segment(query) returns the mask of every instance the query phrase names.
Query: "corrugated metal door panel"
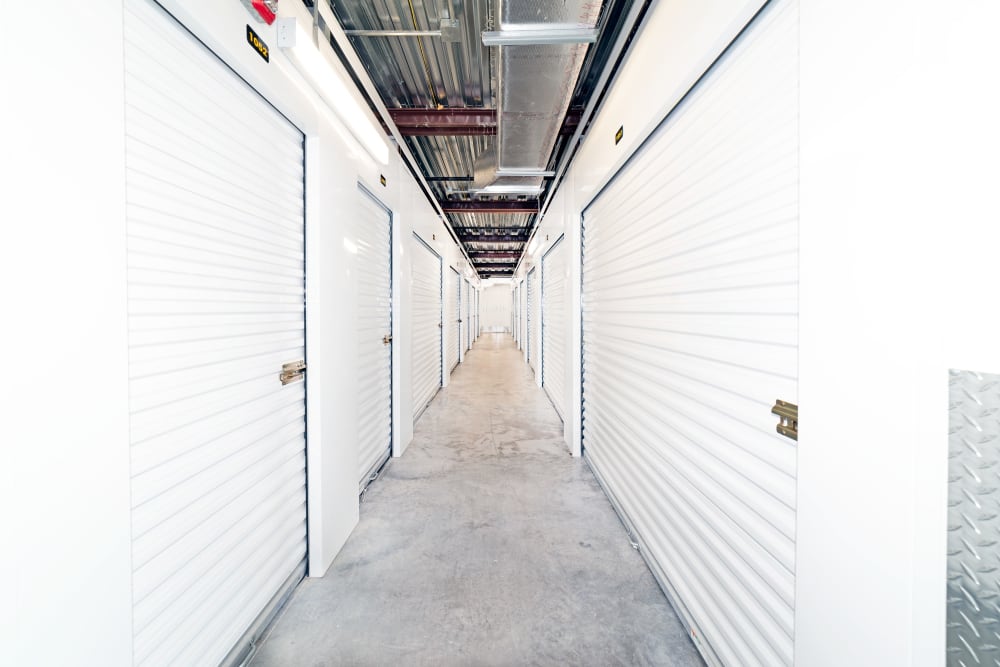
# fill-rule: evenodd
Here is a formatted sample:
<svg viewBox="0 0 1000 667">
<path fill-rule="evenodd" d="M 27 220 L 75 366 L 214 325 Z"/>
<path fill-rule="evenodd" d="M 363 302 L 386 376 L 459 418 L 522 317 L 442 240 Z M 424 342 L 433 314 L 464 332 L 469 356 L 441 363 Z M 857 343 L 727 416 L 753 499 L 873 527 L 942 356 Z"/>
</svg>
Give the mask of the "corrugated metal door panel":
<svg viewBox="0 0 1000 667">
<path fill-rule="evenodd" d="M 673 590 L 706 646 L 708 661 L 730 665 L 791 665 L 793 654 L 796 444 L 778 435 L 770 409 L 776 398 L 797 402 L 797 6 L 794 0 L 773 0 L 585 212 L 583 231 L 583 440 L 585 454 L 634 527 L 654 567 Z"/>
<path fill-rule="evenodd" d="M 520 319 L 520 326 L 519 328 L 521 340 L 521 349 L 526 349 L 527 315 L 526 308 L 527 292 L 524 279 L 522 279 L 520 286 L 520 298 L 519 303 L 521 316 Z"/>
<path fill-rule="evenodd" d="M 446 338 L 446 356 L 448 373 L 452 372 L 460 360 L 461 318 L 461 276 L 453 267 L 449 267 L 452 286 L 447 295 L 447 302 L 445 308 L 445 326 L 450 328 L 453 333 Z"/>
<path fill-rule="evenodd" d="M 359 471 L 361 488 L 367 485 L 373 472 L 387 460 L 391 452 L 392 428 L 392 343 L 384 343 L 384 338 L 392 333 L 392 251 L 391 240 L 392 214 L 366 190 L 359 185 L 360 213 L 354 222 L 353 234 L 357 248 L 357 273 L 355 283 L 358 293 L 358 314 L 357 319 L 359 375 L 357 389 L 359 417 L 358 422 Z"/>
<path fill-rule="evenodd" d="M 561 236 L 542 258 L 542 384 L 561 418 L 565 416 L 565 374 L 567 314 L 566 283 L 568 252 L 564 241 Z"/>
<path fill-rule="evenodd" d="M 535 333 L 534 330 L 537 326 L 534 310 L 537 298 L 537 272 L 534 267 L 528 272 L 527 279 L 526 316 L 527 325 L 526 330 L 527 360 L 532 370 L 537 371 L 537 358 L 538 354 L 536 348 L 537 343 L 534 338 Z"/>
<path fill-rule="evenodd" d="M 147 0 L 126 0 L 125 20 L 127 196 L 134 632 L 135 664 L 219 665 L 284 585 L 295 583 L 306 554 L 304 382 L 282 386 L 277 378 L 283 363 L 304 358 L 304 272 L 303 135 L 161 9 Z"/>
<path fill-rule="evenodd" d="M 413 315 L 412 348 L 413 417 L 416 421 L 441 387 L 443 373 L 442 356 L 442 258 L 415 233 L 412 245 L 412 311 Z"/>
<path fill-rule="evenodd" d="M 513 327 L 514 325 L 513 333 L 519 349 L 520 349 L 521 338 L 520 333 L 520 288 L 519 285 L 514 287 L 513 296 Z"/>
</svg>

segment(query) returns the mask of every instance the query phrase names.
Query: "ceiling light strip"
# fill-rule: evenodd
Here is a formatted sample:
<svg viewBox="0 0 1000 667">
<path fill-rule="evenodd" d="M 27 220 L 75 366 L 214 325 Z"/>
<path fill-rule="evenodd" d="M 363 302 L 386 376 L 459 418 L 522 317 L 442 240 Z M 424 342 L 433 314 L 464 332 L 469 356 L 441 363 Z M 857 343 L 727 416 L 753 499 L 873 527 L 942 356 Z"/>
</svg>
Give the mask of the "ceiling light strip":
<svg viewBox="0 0 1000 667">
<path fill-rule="evenodd" d="M 505 168 L 501 167 L 495 174 L 499 177 L 551 177 L 555 175 L 555 171 L 535 168 Z"/>
<path fill-rule="evenodd" d="M 485 46 L 522 46 L 556 44 L 582 44 L 595 42 L 598 35 L 597 29 L 591 28 L 583 28 L 573 25 L 548 24 L 543 27 L 517 28 L 508 28 L 498 31 L 482 31 L 482 41 Z"/>
</svg>

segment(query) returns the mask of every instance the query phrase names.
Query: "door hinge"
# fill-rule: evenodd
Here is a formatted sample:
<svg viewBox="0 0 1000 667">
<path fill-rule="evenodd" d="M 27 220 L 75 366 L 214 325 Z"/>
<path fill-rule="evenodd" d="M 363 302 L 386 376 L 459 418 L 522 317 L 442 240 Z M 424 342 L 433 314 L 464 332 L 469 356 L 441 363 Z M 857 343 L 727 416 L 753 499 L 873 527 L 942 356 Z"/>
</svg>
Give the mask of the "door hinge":
<svg viewBox="0 0 1000 667">
<path fill-rule="evenodd" d="M 779 416 L 780 420 L 776 427 L 778 433 L 792 439 L 797 441 L 798 437 L 798 406 L 789 402 L 777 400 L 772 408 L 771 413 Z"/>
<path fill-rule="evenodd" d="M 283 386 L 303 379 L 306 371 L 306 364 L 304 360 L 292 362 L 283 364 L 279 378 Z"/>
</svg>

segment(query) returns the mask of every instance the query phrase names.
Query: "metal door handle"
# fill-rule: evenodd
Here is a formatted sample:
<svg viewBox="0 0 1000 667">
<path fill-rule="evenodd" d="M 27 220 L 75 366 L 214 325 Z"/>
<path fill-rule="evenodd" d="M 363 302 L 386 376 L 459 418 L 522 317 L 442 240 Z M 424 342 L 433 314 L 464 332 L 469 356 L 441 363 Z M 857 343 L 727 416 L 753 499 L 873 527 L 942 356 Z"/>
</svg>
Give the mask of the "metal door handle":
<svg viewBox="0 0 1000 667">
<path fill-rule="evenodd" d="M 392 335 L 384 335 L 382 341 L 384 345 L 389 345 L 393 339 Z"/>
<path fill-rule="evenodd" d="M 283 364 L 281 372 L 279 376 L 282 385 L 286 385 L 303 379 L 306 371 L 306 365 L 304 360 L 300 360 Z"/>
<path fill-rule="evenodd" d="M 772 408 L 771 413 L 777 415 L 780 420 L 776 427 L 778 433 L 796 441 L 798 440 L 798 405 L 778 399 Z"/>
</svg>

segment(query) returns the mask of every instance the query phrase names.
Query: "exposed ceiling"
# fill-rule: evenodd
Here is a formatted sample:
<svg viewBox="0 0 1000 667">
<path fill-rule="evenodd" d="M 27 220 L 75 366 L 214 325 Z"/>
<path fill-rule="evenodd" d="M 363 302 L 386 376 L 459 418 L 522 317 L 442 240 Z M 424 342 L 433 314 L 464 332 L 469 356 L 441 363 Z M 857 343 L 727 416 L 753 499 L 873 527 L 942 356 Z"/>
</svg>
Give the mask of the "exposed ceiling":
<svg viewBox="0 0 1000 667">
<path fill-rule="evenodd" d="M 570 140 L 579 127 L 583 110 L 596 91 L 601 72 L 607 67 L 630 8 L 639 0 L 336 0 L 318 0 L 330 4 L 430 188 L 481 278 L 511 276 L 524 250 L 561 163 L 568 158 Z"/>
</svg>

